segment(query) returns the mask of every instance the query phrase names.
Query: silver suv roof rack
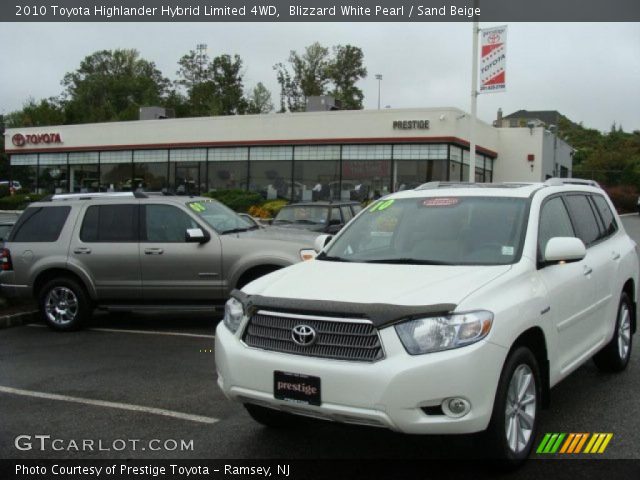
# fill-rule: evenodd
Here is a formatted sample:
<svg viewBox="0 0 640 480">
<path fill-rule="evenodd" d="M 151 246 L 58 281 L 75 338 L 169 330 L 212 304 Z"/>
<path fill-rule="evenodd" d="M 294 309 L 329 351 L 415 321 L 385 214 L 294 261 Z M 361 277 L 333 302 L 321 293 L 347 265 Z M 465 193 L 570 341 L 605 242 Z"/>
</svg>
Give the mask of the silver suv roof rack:
<svg viewBox="0 0 640 480">
<path fill-rule="evenodd" d="M 56 194 L 45 197 L 40 201 L 54 201 L 77 200 L 106 199 L 136 198 L 147 198 L 147 195 L 141 192 L 97 192 L 95 193 L 84 193 L 62 194 Z"/>
<path fill-rule="evenodd" d="M 595 187 L 598 188 L 602 188 L 596 181 L 592 180 L 576 178 L 564 178 L 554 177 L 547 179 L 544 183 L 544 185 L 549 186 L 577 185 L 582 185 Z"/>
</svg>

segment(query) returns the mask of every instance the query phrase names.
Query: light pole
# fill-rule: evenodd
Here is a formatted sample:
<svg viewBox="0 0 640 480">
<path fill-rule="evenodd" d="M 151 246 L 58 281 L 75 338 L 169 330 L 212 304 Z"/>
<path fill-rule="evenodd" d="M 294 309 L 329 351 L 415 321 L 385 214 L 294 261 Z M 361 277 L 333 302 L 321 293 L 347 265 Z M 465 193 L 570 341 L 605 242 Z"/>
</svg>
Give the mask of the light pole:
<svg viewBox="0 0 640 480">
<path fill-rule="evenodd" d="M 381 82 L 383 77 L 382 74 L 376 74 L 375 77 L 378 81 L 378 103 L 377 107 L 379 111 L 380 109 L 381 103 Z"/>
</svg>

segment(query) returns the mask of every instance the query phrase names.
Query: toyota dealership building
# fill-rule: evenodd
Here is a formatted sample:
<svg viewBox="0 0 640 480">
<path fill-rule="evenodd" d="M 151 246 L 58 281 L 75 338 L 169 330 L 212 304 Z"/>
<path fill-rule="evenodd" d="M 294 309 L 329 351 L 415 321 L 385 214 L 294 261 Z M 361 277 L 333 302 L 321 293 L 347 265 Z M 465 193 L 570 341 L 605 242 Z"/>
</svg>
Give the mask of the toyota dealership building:
<svg viewBox="0 0 640 480">
<path fill-rule="evenodd" d="M 23 189 L 43 193 L 145 190 L 150 191 L 173 190 L 179 193 L 195 193 L 236 188 L 259 192 L 266 198 L 284 198 L 295 201 L 342 199 L 362 200 L 431 181 L 468 181 L 470 115 L 456 108 L 428 108 L 317 112 L 166 119 L 10 129 L 5 132 L 5 146 L 10 159 L 11 179 L 20 181 Z M 476 168 L 473 174 L 477 182 L 508 181 L 540 181 L 552 176 L 571 176 L 571 147 L 542 126 L 530 125 L 516 128 L 499 128 L 476 120 Z"/>
</svg>

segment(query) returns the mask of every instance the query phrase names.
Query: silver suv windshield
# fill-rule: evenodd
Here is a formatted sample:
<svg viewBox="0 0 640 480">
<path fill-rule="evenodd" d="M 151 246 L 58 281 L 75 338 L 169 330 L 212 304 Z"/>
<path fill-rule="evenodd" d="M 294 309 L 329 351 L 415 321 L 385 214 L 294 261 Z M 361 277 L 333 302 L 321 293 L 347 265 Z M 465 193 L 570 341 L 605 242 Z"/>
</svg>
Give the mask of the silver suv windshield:
<svg viewBox="0 0 640 480">
<path fill-rule="evenodd" d="M 205 222 L 220 234 L 240 232 L 258 228 L 258 226 L 249 222 L 224 205 L 216 201 L 210 200 L 201 200 L 187 203 L 188 207 L 193 211 Z"/>
<path fill-rule="evenodd" d="M 521 198 L 452 196 L 379 200 L 367 208 L 332 244 L 326 252 L 318 256 L 318 260 L 372 263 L 454 265 L 500 265 L 514 263 L 520 257 L 528 208 L 526 199 Z"/>
<path fill-rule="evenodd" d="M 329 214 L 329 207 L 321 206 L 291 206 L 282 208 L 275 218 L 272 224 L 301 224 L 324 225 L 327 221 Z"/>
</svg>

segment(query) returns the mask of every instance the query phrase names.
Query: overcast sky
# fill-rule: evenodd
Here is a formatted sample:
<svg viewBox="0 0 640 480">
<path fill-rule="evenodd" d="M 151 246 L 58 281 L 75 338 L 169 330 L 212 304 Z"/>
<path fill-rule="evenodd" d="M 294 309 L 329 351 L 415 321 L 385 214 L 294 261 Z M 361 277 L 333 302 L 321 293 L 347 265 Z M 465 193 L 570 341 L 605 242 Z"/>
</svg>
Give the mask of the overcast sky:
<svg viewBox="0 0 640 480">
<path fill-rule="evenodd" d="M 175 80 L 178 59 L 199 43 L 207 43 L 210 57 L 223 53 L 240 54 L 245 64 L 245 86 L 247 90 L 261 80 L 271 91 L 275 105 L 279 105 L 279 91 L 272 65 L 287 59 L 290 49 L 301 51 L 315 40 L 324 45 L 351 44 L 363 48 L 369 76 L 359 84 L 365 95 L 365 109 L 377 108 L 377 73 L 382 74 L 382 105 L 394 108 L 454 106 L 469 111 L 471 64 L 471 23 L 193 23 L 71 23 L 0 24 L 0 44 L 3 48 L 0 76 L 0 114 L 16 110 L 30 97 L 38 99 L 60 94 L 62 75 L 77 68 L 82 58 L 99 49 L 136 48 L 144 58 L 155 62 L 165 76 Z M 507 92 L 481 95 L 478 101 L 479 118 L 488 122 L 493 120 L 499 107 L 507 114 L 519 109 L 538 110 L 557 110 L 585 126 L 607 131 L 614 121 L 628 131 L 640 129 L 640 23 L 594 24 L 564 23 L 511 23 L 508 30 Z M 496 25 L 482 22 L 480 28 Z"/>
</svg>

